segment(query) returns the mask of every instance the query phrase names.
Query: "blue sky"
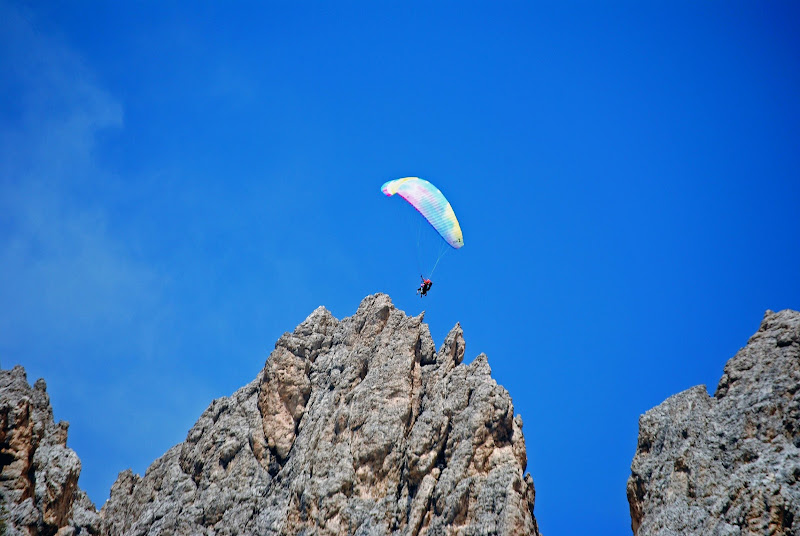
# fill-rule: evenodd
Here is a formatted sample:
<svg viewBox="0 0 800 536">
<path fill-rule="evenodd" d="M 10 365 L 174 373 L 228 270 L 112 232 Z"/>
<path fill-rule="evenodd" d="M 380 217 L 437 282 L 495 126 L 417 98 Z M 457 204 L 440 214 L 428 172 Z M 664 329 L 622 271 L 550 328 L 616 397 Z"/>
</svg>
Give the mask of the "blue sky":
<svg viewBox="0 0 800 536">
<path fill-rule="evenodd" d="M 81 485 L 100 506 L 118 472 L 130 467 L 139 473 L 184 436 L 213 398 L 228 395 L 255 377 L 278 337 L 323 304 L 339 318 L 352 315 L 365 295 L 384 291 L 409 315 L 424 310 L 437 344 L 457 321 L 464 327 L 468 360 L 485 351 L 497 381 L 508 389 L 523 420 L 540 526 L 547 535 L 624 534 L 630 530 L 625 484 L 636 445 L 639 415 L 669 396 L 700 383 L 714 390 L 725 362 L 755 333 L 765 309 L 800 308 L 800 75 L 799 8 L 792 2 L 726 2 L 286 3 L 94 3 L 0 3 L 0 304 L 0 360 L 4 369 L 22 363 L 31 380 L 46 378 L 57 418 L 70 421 L 69 444 L 83 459 Z M 414 212 L 378 191 L 383 182 L 410 174 L 431 180 L 449 197 L 464 230 L 465 248 L 447 254 L 437 269 L 429 298 L 418 299 Z"/>
</svg>

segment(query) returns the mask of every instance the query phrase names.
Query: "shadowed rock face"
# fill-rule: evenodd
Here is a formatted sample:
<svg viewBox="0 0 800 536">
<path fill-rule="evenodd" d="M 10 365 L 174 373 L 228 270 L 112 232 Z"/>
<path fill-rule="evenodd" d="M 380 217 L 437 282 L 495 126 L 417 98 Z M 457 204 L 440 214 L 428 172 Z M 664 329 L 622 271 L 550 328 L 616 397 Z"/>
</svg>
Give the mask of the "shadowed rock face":
<svg viewBox="0 0 800 536">
<path fill-rule="evenodd" d="M 514 416 L 510 396 L 491 377 L 486 355 L 479 355 L 469 366 L 463 365 L 464 342 L 460 326 L 454 327 L 437 353 L 423 317 L 409 317 L 394 307 L 387 295 L 367 296 L 354 316 L 340 321 L 320 307 L 292 332 L 281 337 L 258 377 L 229 398 L 215 400 L 189 432 L 186 440 L 155 461 L 142 478 L 128 471 L 121 473 L 101 513 L 103 534 L 157 535 L 310 534 L 326 535 L 443 534 L 539 534 L 533 514 L 534 488 L 530 475 L 524 475 L 526 460 L 521 418 Z"/>
<path fill-rule="evenodd" d="M 800 358 L 800 313 L 787 310 L 779 313 L 767 312 L 759 330 L 726 366 L 714 396 L 708 396 L 705 386 L 698 386 L 670 398 L 641 417 L 638 446 L 627 488 L 634 533 L 638 536 L 697 535 L 800 535 Z"/>
<path fill-rule="evenodd" d="M 0 502 L 6 533 L 10 536 L 53 535 L 57 536 L 99 534 L 99 517 L 93 505 L 86 495 L 77 485 L 81 469 L 80 461 L 74 451 L 66 447 L 68 423 L 63 421 L 55 424 L 44 380 L 39 379 L 32 388 L 28 383 L 24 369 L 18 366 L 11 370 L 0 370 Z"/>
</svg>

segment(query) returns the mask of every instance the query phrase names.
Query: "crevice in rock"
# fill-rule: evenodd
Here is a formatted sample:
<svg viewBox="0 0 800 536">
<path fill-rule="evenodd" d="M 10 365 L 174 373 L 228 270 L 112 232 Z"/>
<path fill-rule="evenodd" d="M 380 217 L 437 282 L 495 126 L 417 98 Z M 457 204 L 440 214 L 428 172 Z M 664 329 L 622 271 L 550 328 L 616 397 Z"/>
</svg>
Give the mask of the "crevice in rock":
<svg viewBox="0 0 800 536">
<path fill-rule="evenodd" d="M 782 524 L 783 528 L 788 530 L 793 528 L 794 516 L 792 512 L 786 508 L 782 508 Z"/>
<path fill-rule="evenodd" d="M 15 457 L 7 451 L 8 445 L 0 445 L 0 470 L 7 465 L 11 464 L 15 459 Z"/>
<path fill-rule="evenodd" d="M 33 458 L 34 458 L 36 448 L 38 448 L 38 443 L 30 449 L 29 457 L 27 461 L 27 467 L 26 476 L 27 484 L 23 493 L 22 498 L 23 500 L 29 498 L 35 498 L 36 473 L 36 469 Z"/>
<path fill-rule="evenodd" d="M 409 384 L 411 388 L 409 395 L 409 409 L 408 416 L 405 423 L 405 428 L 404 437 L 407 439 L 420 413 L 420 409 L 424 395 L 422 391 L 422 381 L 420 367 L 419 355 L 415 349 L 415 355 L 409 371 Z M 417 347 L 422 337 L 417 339 Z"/>
<path fill-rule="evenodd" d="M 447 461 L 446 452 L 447 446 L 449 439 L 450 434 L 452 430 L 452 423 L 451 419 L 448 419 L 443 438 L 438 448 L 436 461 L 433 466 L 442 471 L 446 468 L 448 460 Z"/>
</svg>

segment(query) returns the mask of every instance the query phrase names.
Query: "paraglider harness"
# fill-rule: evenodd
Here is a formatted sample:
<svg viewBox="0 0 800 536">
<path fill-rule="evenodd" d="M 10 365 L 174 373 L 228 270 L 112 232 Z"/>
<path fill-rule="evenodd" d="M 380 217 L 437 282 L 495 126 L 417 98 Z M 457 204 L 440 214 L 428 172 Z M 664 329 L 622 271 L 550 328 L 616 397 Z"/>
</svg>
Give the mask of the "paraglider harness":
<svg viewBox="0 0 800 536">
<path fill-rule="evenodd" d="M 417 294 L 421 296 L 426 296 L 432 285 L 432 281 L 429 279 L 427 279 L 423 276 L 421 276 L 422 284 L 417 290 Z"/>
</svg>

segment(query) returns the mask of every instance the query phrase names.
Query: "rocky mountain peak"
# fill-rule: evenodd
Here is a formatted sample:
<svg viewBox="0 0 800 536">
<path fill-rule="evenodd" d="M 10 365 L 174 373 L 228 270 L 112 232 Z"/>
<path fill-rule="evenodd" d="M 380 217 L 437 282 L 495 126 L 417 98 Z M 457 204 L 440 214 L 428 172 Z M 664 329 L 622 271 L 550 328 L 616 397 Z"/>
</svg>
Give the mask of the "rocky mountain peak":
<svg viewBox="0 0 800 536">
<path fill-rule="evenodd" d="M 705 386 L 697 386 L 673 396 L 641 417 L 638 445 L 628 482 L 628 494 L 634 534 L 638 536 L 678 534 L 685 535 L 800 535 L 800 312 L 787 310 L 777 313 L 767 311 L 758 331 L 727 364 L 713 397 L 709 396 Z"/>
<path fill-rule="evenodd" d="M 463 365 L 465 346 L 461 326 L 453 327 L 438 352 L 422 316 L 412 317 L 395 308 L 388 296 L 379 293 L 364 299 L 353 316 L 339 321 L 324 308 L 318 308 L 292 332 L 281 336 L 256 379 L 232 395 L 213 402 L 190 431 L 185 442 L 171 449 L 151 466 L 143 477 L 122 472 L 101 512 L 104 534 L 433 534 L 538 534 L 533 514 L 534 490 L 530 476 L 524 474 L 526 459 L 521 417 L 514 417 L 510 395 L 492 379 L 486 356 L 479 356 L 469 365 Z"/>
<path fill-rule="evenodd" d="M 10 370 L 0 370 L 0 504 L 3 508 L 2 516 L 8 536 L 42 534 L 75 535 L 99 533 L 99 517 L 87 496 L 77 485 L 82 465 L 76 453 L 66 446 L 69 423 L 63 421 L 55 423 L 44 379 L 39 379 L 30 387 L 23 367 L 17 366 Z"/>
</svg>

